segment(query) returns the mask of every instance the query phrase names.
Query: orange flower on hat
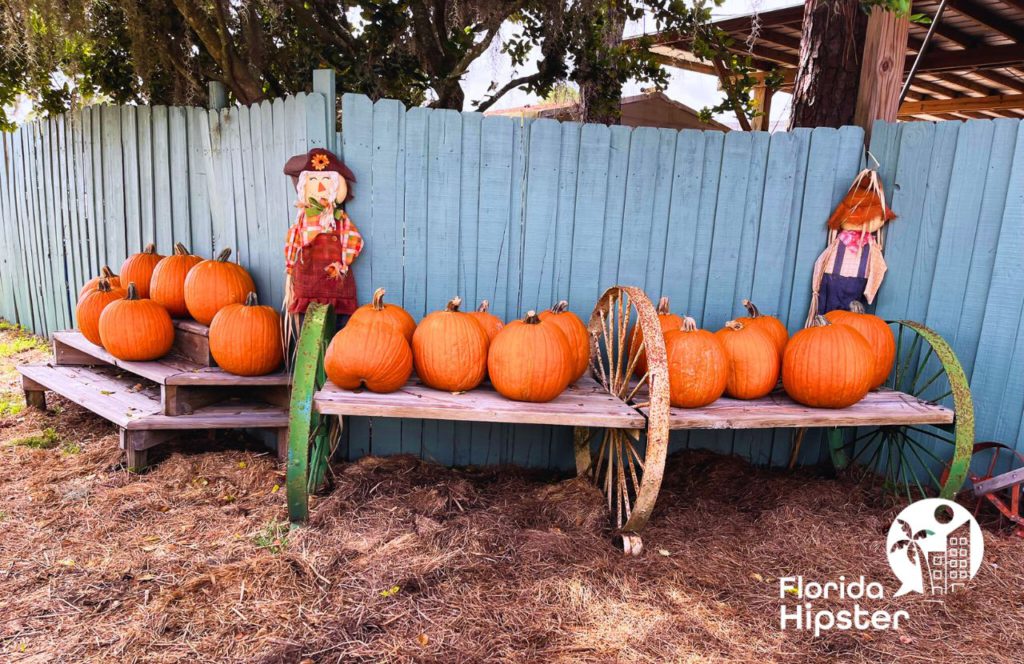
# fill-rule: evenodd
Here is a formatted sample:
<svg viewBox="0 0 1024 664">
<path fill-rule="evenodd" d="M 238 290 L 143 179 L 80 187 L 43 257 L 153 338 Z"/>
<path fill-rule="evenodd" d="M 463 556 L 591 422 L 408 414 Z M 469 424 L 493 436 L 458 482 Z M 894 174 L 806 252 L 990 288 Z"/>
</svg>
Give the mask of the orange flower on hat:
<svg viewBox="0 0 1024 664">
<path fill-rule="evenodd" d="M 328 155 L 320 153 L 312 156 L 311 163 L 314 169 L 318 171 L 322 171 L 328 166 L 330 161 Z"/>
</svg>

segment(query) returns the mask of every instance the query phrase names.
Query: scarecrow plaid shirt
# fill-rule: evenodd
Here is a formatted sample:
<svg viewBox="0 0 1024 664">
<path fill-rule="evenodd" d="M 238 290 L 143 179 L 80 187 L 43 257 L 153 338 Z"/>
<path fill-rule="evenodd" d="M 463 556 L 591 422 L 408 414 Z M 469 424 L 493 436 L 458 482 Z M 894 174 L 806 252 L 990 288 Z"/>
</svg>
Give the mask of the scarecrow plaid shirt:
<svg viewBox="0 0 1024 664">
<path fill-rule="evenodd" d="M 348 267 L 360 253 L 364 244 L 362 235 L 343 210 L 310 206 L 306 206 L 300 213 L 299 220 L 288 229 L 285 248 L 286 272 L 291 273 L 293 266 L 298 262 L 303 248 L 307 246 L 321 233 L 338 234 L 342 247 L 342 264 L 328 266 L 324 269 L 336 269 L 342 274 L 347 273 Z"/>
</svg>

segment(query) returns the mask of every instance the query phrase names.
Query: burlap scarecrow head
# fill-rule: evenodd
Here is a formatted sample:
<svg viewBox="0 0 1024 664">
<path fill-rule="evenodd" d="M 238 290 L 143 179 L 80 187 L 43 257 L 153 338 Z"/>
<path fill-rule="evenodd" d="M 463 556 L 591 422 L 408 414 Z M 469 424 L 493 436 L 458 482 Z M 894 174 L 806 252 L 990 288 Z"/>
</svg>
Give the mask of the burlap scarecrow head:
<svg viewBox="0 0 1024 664">
<path fill-rule="evenodd" d="M 353 198 L 352 186 L 357 180 L 350 169 L 333 153 L 323 148 L 314 148 L 305 154 L 293 156 L 285 164 L 284 173 L 290 176 L 302 201 L 326 199 L 339 204 Z"/>
<path fill-rule="evenodd" d="M 886 204 L 883 188 L 876 171 L 865 169 L 859 173 L 847 193 L 832 214 L 828 221 L 828 228 L 832 231 L 852 231 L 866 233 L 875 233 L 886 223 L 892 220 L 897 216 Z"/>
</svg>

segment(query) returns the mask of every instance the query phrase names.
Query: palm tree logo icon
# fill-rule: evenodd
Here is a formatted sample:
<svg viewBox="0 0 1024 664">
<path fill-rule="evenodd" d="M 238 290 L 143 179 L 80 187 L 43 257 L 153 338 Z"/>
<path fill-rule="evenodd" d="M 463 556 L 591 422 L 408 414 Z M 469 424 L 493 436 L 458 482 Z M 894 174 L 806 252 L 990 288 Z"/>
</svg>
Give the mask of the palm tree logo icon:
<svg viewBox="0 0 1024 664">
<path fill-rule="evenodd" d="M 886 544 L 886 551 L 890 565 L 901 584 L 894 597 L 910 593 L 931 594 L 946 594 L 964 588 L 980 567 L 983 555 L 984 541 L 980 528 L 970 512 L 958 504 L 944 499 L 932 498 L 918 501 L 904 508 L 890 526 Z"/>
</svg>

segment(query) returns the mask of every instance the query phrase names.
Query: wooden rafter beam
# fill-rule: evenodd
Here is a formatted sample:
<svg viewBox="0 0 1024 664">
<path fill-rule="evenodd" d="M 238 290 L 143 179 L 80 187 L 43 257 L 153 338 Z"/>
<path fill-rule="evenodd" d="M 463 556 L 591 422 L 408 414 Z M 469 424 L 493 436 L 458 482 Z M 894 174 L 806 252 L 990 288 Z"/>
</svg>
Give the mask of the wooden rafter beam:
<svg viewBox="0 0 1024 664">
<path fill-rule="evenodd" d="M 1024 80 L 1020 80 L 1010 76 L 997 72 L 983 69 L 972 72 L 976 75 L 995 84 L 1020 92 L 1024 92 Z"/>
<path fill-rule="evenodd" d="M 1024 63 L 1024 49 L 1015 44 L 1000 46 L 980 46 L 960 51 L 930 51 L 925 54 L 918 69 L 919 72 L 929 72 L 967 70 L 982 67 L 995 67 L 1019 65 Z M 906 69 L 911 68 L 913 61 L 913 57 L 908 57 L 906 63 Z"/>
<path fill-rule="evenodd" d="M 960 75 L 949 73 L 938 73 L 933 75 L 941 81 L 963 88 L 972 92 L 975 92 L 982 96 L 989 96 L 1000 93 L 998 90 L 994 90 L 989 87 Z"/>
<path fill-rule="evenodd" d="M 987 97 L 963 97 L 945 100 L 930 100 L 905 103 L 900 106 L 899 116 L 955 112 L 953 113 L 966 112 L 997 111 L 1007 109 L 1019 109 L 1024 108 L 1024 93 L 1014 95 L 995 95 Z"/>
<path fill-rule="evenodd" d="M 736 41 L 733 45 L 729 47 L 729 51 L 741 55 L 749 55 L 754 58 L 763 60 L 789 67 L 797 67 L 799 60 L 799 56 L 784 51 L 759 44 L 754 44 L 751 48 L 741 41 Z"/>
<path fill-rule="evenodd" d="M 985 7 L 968 0 L 952 0 L 949 6 L 957 12 L 1019 43 L 1024 41 L 1024 29 L 1009 19 Z"/>
<path fill-rule="evenodd" d="M 775 10 L 759 13 L 760 26 L 765 27 L 802 23 L 804 10 L 804 6 L 800 4 Z M 713 22 L 715 26 L 727 32 L 742 31 L 750 31 L 751 17 L 747 15 Z"/>
</svg>

